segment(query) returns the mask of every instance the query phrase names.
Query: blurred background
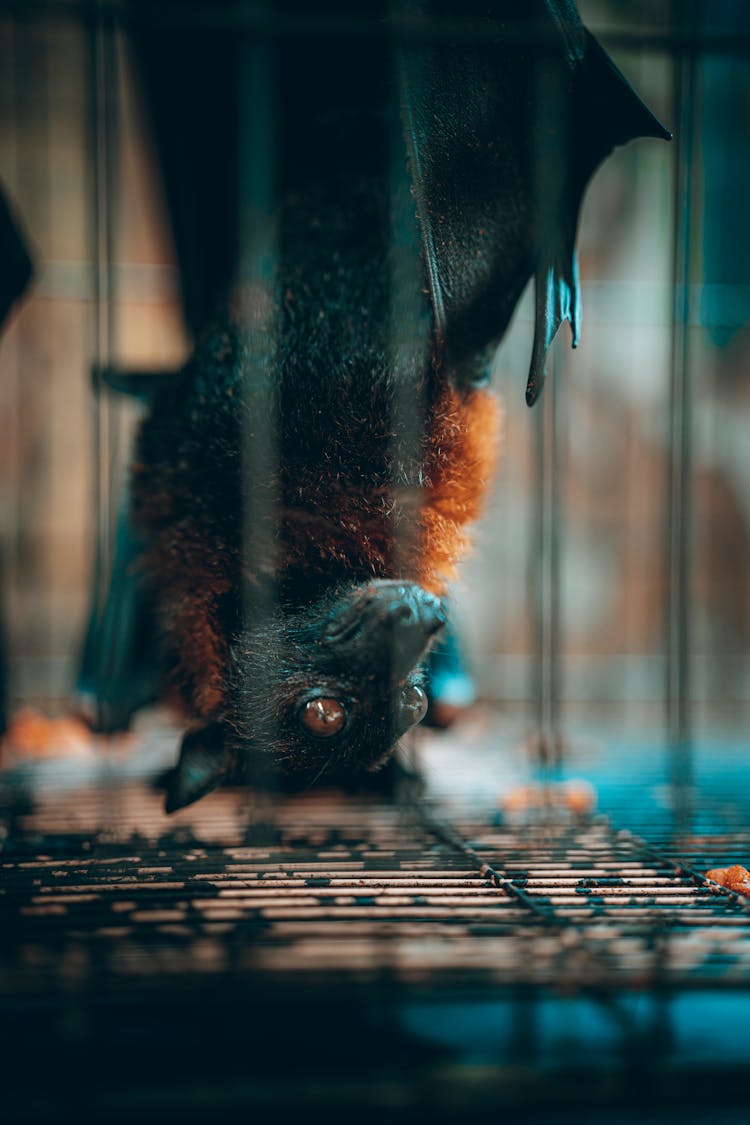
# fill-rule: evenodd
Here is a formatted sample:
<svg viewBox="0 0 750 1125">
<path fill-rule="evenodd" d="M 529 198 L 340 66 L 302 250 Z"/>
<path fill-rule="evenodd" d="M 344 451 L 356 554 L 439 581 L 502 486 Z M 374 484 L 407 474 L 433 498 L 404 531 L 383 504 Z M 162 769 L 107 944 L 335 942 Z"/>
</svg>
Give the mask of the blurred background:
<svg viewBox="0 0 750 1125">
<path fill-rule="evenodd" d="M 494 379 L 505 403 L 505 437 L 495 491 L 455 597 L 481 699 L 500 708 L 522 736 L 530 730 L 559 743 L 593 731 L 612 739 L 644 736 L 656 743 L 742 739 L 750 712 L 750 371 L 750 227 L 746 215 L 750 178 L 749 8 L 739 0 L 681 3 L 658 0 L 580 0 L 580 13 L 676 140 L 670 145 L 643 140 L 618 151 L 596 175 L 585 201 L 579 242 L 585 323 L 580 349 L 572 354 L 564 328 L 553 352 L 552 376 L 541 406 L 528 411 L 522 397 L 534 321 L 528 292 L 497 357 Z M 181 314 L 175 253 L 148 120 L 128 40 L 108 5 L 95 25 L 90 10 L 74 4 L 0 4 L 0 179 L 34 259 L 35 273 L 27 295 L 10 316 L 0 340 L 0 542 L 10 711 L 30 702 L 55 715 L 69 705 L 84 635 L 91 584 L 103 584 L 138 406 L 131 400 L 98 392 L 94 371 L 101 368 L 173 370 L 192 347 Z"/>
</svg>

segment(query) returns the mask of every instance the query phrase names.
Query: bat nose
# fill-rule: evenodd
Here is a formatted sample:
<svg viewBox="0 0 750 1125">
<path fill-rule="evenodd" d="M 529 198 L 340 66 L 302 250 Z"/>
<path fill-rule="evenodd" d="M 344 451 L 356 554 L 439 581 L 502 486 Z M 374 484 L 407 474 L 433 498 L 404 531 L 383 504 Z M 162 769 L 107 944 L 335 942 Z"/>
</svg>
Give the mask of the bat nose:
<svg viewBox="0 0 750 1125">
<path fill-rule="evenodd" d="M 410 671 L 423 655 L 428 642 L 444 624 L 447 616 L 444 605 L 439 598 L 417 585 L 403 584 L 390 589 L 385 599 L 380 626 L 380 636 L 383 652 L 387 652 L 391 681 L 397 682 Z"/>
<path fill-rule="evenodd" d="M 396 626 L 406 629 L 415 629 L 423 633 L 426 639 L 447 623 L 447 613 L 444 603 L 436 596 L 413 584 L 396 586 L 387 608 L 387 612 Z"/>
<path fill-rule="evenodd" d="M 323 635 L 324 643 L 335 651 L 337 659 L 349 662 L 352 666 L 364 664 L 378 667 L 396 682 L 414 667 L 421 657 L 430 639 L 446 623 L 447 611 L 441 599 L 414 583 L 391 580 L 379 580 L 366 587 L 361 587 L 329 621 Z"/>
<path fill-rule="evenodd" d="M 421 658 L 430 639 L 446 623 L 447 615 L 445 606 L 439 598 L 415 584 L 396 584 L 380 591 L 377 632 L 382 649 L 391 667 L 391 678 L 397 681 L 411 669 Z"/>
</svg>

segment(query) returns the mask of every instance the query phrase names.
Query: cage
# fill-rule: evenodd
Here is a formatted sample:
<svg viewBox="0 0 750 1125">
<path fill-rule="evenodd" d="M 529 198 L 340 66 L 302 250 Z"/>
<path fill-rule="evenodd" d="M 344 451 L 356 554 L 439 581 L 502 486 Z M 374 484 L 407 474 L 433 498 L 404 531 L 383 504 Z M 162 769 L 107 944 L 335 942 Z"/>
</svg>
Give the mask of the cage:
<svg viewBox="0 0 750 1125">
<path fill-rule="evenodd" d="M 521 398 L 535 324 L 534 294 L 527 288 L 491 365 L 504 413 L 501 457 L 474 548 L 450 591 L 466 661 L 446 665 L 461 715 L 449 730 L 417 730 L 401 745 L 402 775 L 393 792 L 358 794 L 320 785 L 280 798 L 255 787 L 223 788 L 168 818 L 155 779 L 174 764 L 180 727 L 163 707 L 139 709 L 126 732 L 90 734 L 111 710 L 134 622 L 133 601 L 108 609 L 110 583 L 130 565 L 121 543 L 133 445 L 151 390 L 185 364 L 231 253 L 242 259 L 245 285 L 265 286 L 280 249 L 268 214 L 280 116 L 304 123 L 309 103 L 281 104 L 275 68 L 291 42 L 325 85 L 333 50 L 356 73 L 374 42 L 391 56 L 480 40 L 487 27 L 451 5 L 402 5 L 139 3 L 134 0 L 4 0 L 0 9 L 0 173 L 14 223 L 35 264 L 33 284 L 3 326 L 0 355 L 5 733 L 0 764 L 0 931 L 6 1104 L 13 1119 L 38 1121 L 65 1115 L 195 1119 L 209 1112 L 446 1119 L 506 1112 L 542 1118 L 742 1119 L 749 1059 L 750 897 L 714 875 L 750 859 L 749 671 L 748 346 L 748 13 L 740 0 L 578 0 L 582 18 L 675 138 L 620 147 L 588 187 L 579 232 L 583 336 L 575 355 L 560 338 L 551 350 L 545 394 L 530 412 Z M 249 471 L 279 454 L 272 428 L 251 448 Z M 389 279 L 400 311 L 410 302 L 408 265 Z M 420 404 L 402 392 L 397 407 L 418 428 Z M 393 224 L 389 260 L 404 246 Z"/>
</svg>

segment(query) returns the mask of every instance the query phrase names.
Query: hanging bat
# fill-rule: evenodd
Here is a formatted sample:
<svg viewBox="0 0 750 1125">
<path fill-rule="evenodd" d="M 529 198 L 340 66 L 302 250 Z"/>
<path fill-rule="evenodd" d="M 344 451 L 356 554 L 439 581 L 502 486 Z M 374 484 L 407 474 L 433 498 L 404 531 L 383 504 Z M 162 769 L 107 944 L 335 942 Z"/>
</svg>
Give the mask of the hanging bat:
<svg viewBox="0 0 750 1125">
<path fill-rule="evenodd" d="M 499 409 L 485 378 L 489 362 L 529 277 L 536 285 L 536 326 L 526 397 L 530 405 L 541 391 L 546 353 L 562 320 L 569 319 L 577 340 L 581 316 L 574 241 L 583 192 L 595 168 L 614 146 L 637 136 L 668 136 L 579 20 L 570 0 L 467 3 L 433 2 L 391 8 L 376 37 L 297 36 L 293 21 L 265 55 L 268 117 L 244 148 L 237 140 L 224 169 L 248 169 L 235 218 L 219 207 L 216 221 L 226 245 L 207 296 L 194 279 L 202 254 L 189 255 L 185 213 L 207 231 L 198 196 L 207 185 L 199 134 L 193 137 L 194 184 L 179 133 L 181 97 L 211 96 L 189 82 L 198 53 L 214 50 L 242 88 L 256 71 L 229 43 L 184 47 L 184 75 L 161 74 L 155 33 L 141 32 L 141 46 L 185 281 L 187 316 L 202 338 L 186 371 L 155 393 L 139 436 L 131 473 L 130 545 L 115 566 L 120 603 L 126 590 L 135 610 L 153 620 L 164 657 L 163 676 L 177 688 L 191 721 L 166 797 L 171 812 L 227 781 L 252 781 L 275 773 L 311 780 L 378 768 L 427 707 L 422 660 L 446 621 L 445 589 L 468 545 L 470 524 L 479 516 L 497 456 Z M 136 646 L 148 634 L 131 626 L 120 635 L 115 677 L 90 676 L 125 717 L 143 694 L 126 686 Z M 87 666 L 102 646 L 94 629 Z M 249 121 L 264 121 L 256 100 Z"/>
</svg>

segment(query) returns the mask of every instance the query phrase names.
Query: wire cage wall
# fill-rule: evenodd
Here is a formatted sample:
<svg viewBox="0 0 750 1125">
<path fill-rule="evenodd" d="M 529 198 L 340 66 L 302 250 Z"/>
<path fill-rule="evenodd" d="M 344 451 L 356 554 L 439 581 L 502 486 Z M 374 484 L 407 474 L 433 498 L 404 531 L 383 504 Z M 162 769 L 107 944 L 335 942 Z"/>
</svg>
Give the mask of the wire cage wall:
<svg viewBox="0 0 750 1125">
<path fill-rule="evenodd" d="M 537 724 L 561 726 L 560 706 L 574 716 L 607 712 L 606 727 L 647 724 L 654 736 L 686 743 L 690 727 L 711 735 L 717 724 L 740 731 L 747 714 L 746 503 L 743 484 L 744 225 L 732 209 L 742 176 L 743 14 L 693 5 L 589 6 L 582 13 L 677 136 L 672 146 L 630 145 L 600 171 L 587 197 L 581 233 L 585 337 L 574 356 L 558 341 L 549 404 L 528 416 L 514 391 L 528 346 L 529 305 L 523 303 L 495 364 L 506 413 L 504 447 L 493 504 L 458 596 L 463 599 L 480 694 Z M 6 450 L 5 560 L 12 697 L 63 700 L 72 686 L 95 542 L 104 584 L 133 423 L 133 405 L 97 392 L 91 408 L 89 374 L 109 367 L 162 369 L 178 365 L 190 348 L 179 315 L 175 261 L 145 108 L 139 101 L 121 8 L 47 5 L 4 6 L 3 165 L 5 180 L 38 255 L 37 283 L 4 339 Z"/>
<path fill-rule="evenodd" d="M 222 1105 L 273 1104 L 284 1079 L 278 1061 L 300 1012 L 307 1012 L 291 1041 L 308 1059 L 284 1106 L 296 1113 L 310 1096 L 329 1106 L 316 1069 L 326 1062 L 308 1013 L 332 1005 L 325 1027 L 340 1054 L 338 1107 L 381 1112 L 393 1096 L 405 1116 L 418 1105 L 450 1118 L 448 1057 L 472 1068 L 476 1111 L 528 1097 L 523 1067 L 555 1069 L 560 1105 L 576 1106 L 576 1051 L 591 1051 L 587 1095 L 593 1106 L 635 1097 L 628 1076 L 646 1075 L 657 1104 L 682 1104 L 684 1120 L 706 1074 L 721 1082 L 729 1105 L 742 1094 L 746 1061 L 747 900 L 706 882 L 707 869 L 750 859 L 747 722 L 750 715 L 749 480 L 750 227 L 744 215 L 750 175 L 747 102 L 750 14 L 741 2 L 579 0 L 581 16 L 674 136 L 670 146 L 646 141 L 616 151 L 588 188 L 579 236 L 584 320 L 581 348 L 571 353 L 564 327 L 553 349 L 544 397 L 531 412 L 521 400 L 535 313 L 527 291 L 495 358 L 492 376 L 504 402 L 503 444 L 494 491 L 453 595 L 479 697 L 478 715 L 454 736 L 424 735 L 432 802 L 356 807 L 347 798 L 303 798 L 270 812 L 261 799 L 222 792 L 168 829 L 154 793 L 136 781 L 145 759 L 167 765 L 175 732 L 146 715 L 140 751 L 124 765 L 110 744 L 85 778 L 56 765 L 28 790 L 0 776 L 6 916 L 1 982 L 17 1022 L 19 1053 L 33 1042 L 42 1008 L 48 1039 L 64 1046 L 53 1071 L 74 1106 L 65 1071 L 82 1043 L 103 1068 L 89 1107 L 148 1105 L 118 1085 L 102 1059 L 125 1044 L 150 1082 L 149 1039 L 132 1047 L 158 1005 L 174 1039 L 163 1055 L 190 1091 L 217 1065 L 223 1077 Z M 130 32 L 139 19 L 173 32 L 193 26 L 247 38 L 249 86 L 242 111 L 255 156 L 274 145 L 272 114 L 266 88 L 269 44 L 286 32 L 271 5 L 6 2 L 0 4 L 0 177 L 36 259 L 36 280 L 0 339 L 1 554 L 10 712 L 29 703 L 60 714 L 71 705 L 90 604 L 104 606 L 141 404 L 108 390 L 104 373 L 177 370 L 190 354 L 175 239 Z M 198 997 L 219 1026 L 238 1027 L 238 1004 L 253 1001 L 263 1018 L 250 1036 L 255 1086 L 245 1088 L 247 1058 L 228 1032 L 195 1064 L 186 997 Z M 258 205 L 247 216 L 248 271 L 262 271 L 274 249 L 263 223 L 263 160 L 238 172 L 239 193 Z M 590 777 L 604 817 L 591 819 L 588 790 L 533 808 L 533 784 Z M 305 34 L 355 40 L 373 29 L 361 13 L 336 26 L 299 9 Z M 341 1029 L 359 1020 L 379 1066 L 377 1094 Z M 396 1055 L 403 1048 L 423 1086 L 406 1085 Z M 197 1114 L 196 1104 L 169 1088 L 170 1105 Z M 32 1109 L 41 1119 L 53 1106 L 41 1097 Z M 273 457 L 272 434 L 256 456 Z"/>
</svg>

